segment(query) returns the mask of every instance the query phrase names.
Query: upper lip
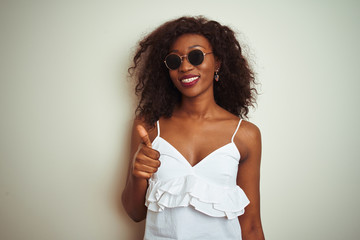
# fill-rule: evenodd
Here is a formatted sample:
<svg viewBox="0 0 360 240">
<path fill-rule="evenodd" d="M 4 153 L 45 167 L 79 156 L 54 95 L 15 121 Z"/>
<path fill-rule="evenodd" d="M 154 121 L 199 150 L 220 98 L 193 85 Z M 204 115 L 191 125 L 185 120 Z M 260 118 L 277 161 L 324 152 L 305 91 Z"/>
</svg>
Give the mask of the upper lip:
<svg viewBox="0 0 360 240">
<path fill-rule="evenodd" d="M 187 74 L 189 75 L 185 75 L 179 78 L 181 79 L 178 80 L 182 81 L 181 80 L 195 77 L 198 77 L 200 75 Z"/>
</svg>

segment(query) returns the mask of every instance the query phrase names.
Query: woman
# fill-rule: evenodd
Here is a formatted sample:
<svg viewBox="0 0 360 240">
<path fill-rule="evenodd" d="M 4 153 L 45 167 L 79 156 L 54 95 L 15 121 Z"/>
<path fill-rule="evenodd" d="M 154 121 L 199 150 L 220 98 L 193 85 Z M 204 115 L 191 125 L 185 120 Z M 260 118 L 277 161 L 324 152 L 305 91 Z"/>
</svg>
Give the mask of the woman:
<svg viewBox="0 0 360 240">
<path fill-rule="evenodd" d="M 254 82 L 253 74 L 231 29 L 214 21 L 210 21 L 202 17 L 182 17 L 162 25 L 142 40 L 134 58 L 134 65 L 130 70 L 137 78 L 136 92 L 141 95 L 133 128 L 131 144 L 131 156 L 128 178 L 122 197 L 123 204 L 130 217 L 135 221 L 140 221 L 146 218 L 145 239 L 264 239 L 260 217 L 260 196 L 259 191 L 261 144 L 260 131 L 255 125 L 242 119 L 248 112 L 248 107 L 254 104 L 256 91 L 252 86 Z"/>
</svg>

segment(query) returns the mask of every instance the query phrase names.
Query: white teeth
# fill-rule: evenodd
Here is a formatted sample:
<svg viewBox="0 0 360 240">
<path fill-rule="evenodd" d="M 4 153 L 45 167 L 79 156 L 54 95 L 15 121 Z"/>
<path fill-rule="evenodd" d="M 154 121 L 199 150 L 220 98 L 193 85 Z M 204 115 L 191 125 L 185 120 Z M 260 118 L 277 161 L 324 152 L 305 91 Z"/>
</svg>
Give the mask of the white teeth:
<svg viewBox="0 0 360 240">
<path fill-rule="evenodd" d="M 189 83 L 197 79 L 199 77 L 191 77 L 193 78 L 182 79 L 181 82 L 188 83 Z"/>
</svg>

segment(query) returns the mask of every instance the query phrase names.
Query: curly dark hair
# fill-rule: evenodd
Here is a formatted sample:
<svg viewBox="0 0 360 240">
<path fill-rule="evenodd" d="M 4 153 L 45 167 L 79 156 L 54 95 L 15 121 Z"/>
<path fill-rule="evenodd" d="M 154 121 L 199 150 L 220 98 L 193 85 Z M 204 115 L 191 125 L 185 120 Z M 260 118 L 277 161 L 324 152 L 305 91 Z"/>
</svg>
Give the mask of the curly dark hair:
<svg viewBox="0 0 360 240">
<path fill-rule="evenodd" d="M 207 38 L 213 48 L 214 55 L 221 63 L 221 67 L 219 71 L 220 81 L 214 83 L 214 97 L 217 104 L 231 113 L 241 117 L 246 117 L 249 111 L 249 106 L 255 105 L 255 96 L 257 92 L 253 85 L 255 83 L 254 74 L 242 53 L 242 49 L 233 32 L 230 28 L 215 21 L 209 20 L 202 16 L 195 17 L 182 17 L 165 23 L 156 29 L 139 42 L 139 46 L 133 59 L 133 65 L 128 69 L 131 76 L 136 76 L 137 84 L 136 82 L 135 92 L 140 98 L 136 111 L 136 116 L 143 118 L 145 122 L 151 126 L 162 116 L 167 117 L 171 117 L 175 106 L 181 101 L 181 94 L 171 81 L 168 70 L 163 61 L 174 41 L 180 36 L 184 34 L 199 34 Z"/>
</svg>

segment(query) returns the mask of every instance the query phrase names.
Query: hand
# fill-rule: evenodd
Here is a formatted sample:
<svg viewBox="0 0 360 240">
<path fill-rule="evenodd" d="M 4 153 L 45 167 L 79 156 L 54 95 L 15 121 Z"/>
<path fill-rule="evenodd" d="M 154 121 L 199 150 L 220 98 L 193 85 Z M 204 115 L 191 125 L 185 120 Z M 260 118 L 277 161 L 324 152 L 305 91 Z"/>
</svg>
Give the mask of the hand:
<svg viewBox="0 0 360 240">
<path fill-rule="evenodd" d="M 141 125 L 137 125 L 136 128 L 138 133 L 142 140 L 142 144 L 139 146 L 139 150 L 136 153 L 134 159 L 132 173 L 135 177 L 146 179 L 148 179 L 156 172 L 160 165 L 160 163 L 159 159 L 160 155 L 159 152 L 153 149 L 147 132 L 145 128 Z"/>
</svg>

